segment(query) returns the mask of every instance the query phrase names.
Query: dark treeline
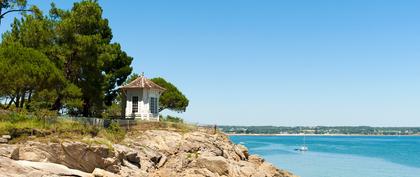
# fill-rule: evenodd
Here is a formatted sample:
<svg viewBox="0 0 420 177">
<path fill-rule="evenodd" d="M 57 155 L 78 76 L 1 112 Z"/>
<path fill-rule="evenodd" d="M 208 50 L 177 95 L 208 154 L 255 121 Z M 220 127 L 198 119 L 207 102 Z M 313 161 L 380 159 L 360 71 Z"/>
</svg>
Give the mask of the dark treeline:
<svg viewBox="0 0 420 177">
<path fill-rule="evenodd" d="M 301 126 L 296 127 L 274 126 L 219 126 L 220 130 L 226 133 L 239 134 L 317 134 L 321 135 L 330 134 L 346 134 L 353 135 L 351 134 L 370 135 L 420 135 L 420 127 L 380 127 L 358 126 L 317 126 L 313 127 Z"/>
</svg>

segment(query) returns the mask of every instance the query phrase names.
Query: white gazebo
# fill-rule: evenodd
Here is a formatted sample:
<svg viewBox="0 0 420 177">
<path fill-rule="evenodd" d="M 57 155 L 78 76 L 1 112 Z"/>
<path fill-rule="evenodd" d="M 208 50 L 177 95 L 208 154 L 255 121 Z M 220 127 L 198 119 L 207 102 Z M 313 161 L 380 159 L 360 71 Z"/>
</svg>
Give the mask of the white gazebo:
<svg viewBox="0 0 420 177">
<path fill-rule="evenodd" d="M 127 118 L 132 118 L 146 120 L 159 121 L 159 97 L 165 90 L 164 88 L 154 83 L 148 79 L 142 74 L 141 76 L 137 78 L 133 81 L 128 84 L 121 87 L 120 88 L 122 92 L 123 96 L 122 104 L 123 108 L 123 115 Z"/>
</svg>

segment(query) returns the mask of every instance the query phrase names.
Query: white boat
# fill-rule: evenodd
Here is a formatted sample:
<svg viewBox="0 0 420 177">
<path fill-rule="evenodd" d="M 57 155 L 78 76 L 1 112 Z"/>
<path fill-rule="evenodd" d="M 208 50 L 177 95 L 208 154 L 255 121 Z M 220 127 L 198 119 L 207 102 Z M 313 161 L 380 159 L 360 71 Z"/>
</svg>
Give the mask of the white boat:
<svg viewBox="0 0 420 177">
<path fill-rule="evenodd" d="M 298 148 L 295 149 L 295 151 L 308 151 L 309 150 L 306 144 L 306 137 L 304 133 L 303 139 L 303 143 L 304 141 L 303 145 L 302 145 Z"/>
<path fill-rule="evenodd" d="M 301 147 L 294 149 L 297 151 L 308 151 L 308 147 L 305 145 L 304 145 L 300 146 Z"/>
</svg>

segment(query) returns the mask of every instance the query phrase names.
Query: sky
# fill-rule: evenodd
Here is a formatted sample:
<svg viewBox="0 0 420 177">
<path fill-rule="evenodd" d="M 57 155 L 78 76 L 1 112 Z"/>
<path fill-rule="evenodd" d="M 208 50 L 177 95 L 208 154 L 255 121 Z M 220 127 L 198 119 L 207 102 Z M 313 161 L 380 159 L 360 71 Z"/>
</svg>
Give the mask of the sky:
<svg viewBox="0 0 420 177">
<path fill-rule="evenodd" d="M 104 12 L 103 16 L 108 19 L 113 32 L 113 41 L 120 43 L 125 51 L 134 58 L 132 65 L 135 73 L 144 72 L 146 77 L 163 77 L 177 86 L 191 100 L 186 112 L 181 114 L 165 111 L 165 114 L 181 116 L 188 122 L 205 124 L 234 125 L 312 126 L 320 125 L 349 126 L 363 125 L 374 126 L 420 126 L 420 10 L 420 1 L 362 0 L 339 1 L 333 0 L 202 0 L 153 0 L 111 1 L 99 0 Z M 29 4 L 36 4 L 47 13 L 52 0 L 29 0 Z M 0 32 L 10 29 L 9 25 L 15 15 L 9 15 L 2 22 Z M 71 8 L 73 1 L 55 0 L 56 6 L 67 9 Z"/>
</svg>

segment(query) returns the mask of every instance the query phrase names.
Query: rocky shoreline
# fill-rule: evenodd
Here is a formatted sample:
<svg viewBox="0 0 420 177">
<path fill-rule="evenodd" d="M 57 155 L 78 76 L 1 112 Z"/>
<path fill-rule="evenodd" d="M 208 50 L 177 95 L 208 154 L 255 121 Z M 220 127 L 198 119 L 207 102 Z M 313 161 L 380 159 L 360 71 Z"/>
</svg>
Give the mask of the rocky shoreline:
<svg viewBox="0 0 420 177">
<path fill-rule="evenodd" d="M 291 173 L 277 168 L 257 155 L 250 155 L 246 147 L 232 143 L 224 133 L 213 133 L 205 129 L 199 129 L 194 131 L 185 133 L 163 130 L 149 130 L 139 133 L 132 133 L 118 144 L 100 144 L 101 140 L 93 138 L 88 140 L 75 141 L 71 140 L 61 140 L 60 142 L 30 141 L 18 144 L 0 144 L 0 176 L 77 176 L 88 177 L 93 176 L 100 177 L 129 176 L 176 177 L 180 176 L 191 177 L 241 177 L 246 176 L 251 177 L 294 177 Z"/>
</svg>

